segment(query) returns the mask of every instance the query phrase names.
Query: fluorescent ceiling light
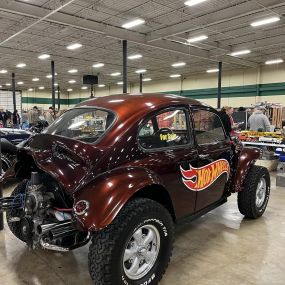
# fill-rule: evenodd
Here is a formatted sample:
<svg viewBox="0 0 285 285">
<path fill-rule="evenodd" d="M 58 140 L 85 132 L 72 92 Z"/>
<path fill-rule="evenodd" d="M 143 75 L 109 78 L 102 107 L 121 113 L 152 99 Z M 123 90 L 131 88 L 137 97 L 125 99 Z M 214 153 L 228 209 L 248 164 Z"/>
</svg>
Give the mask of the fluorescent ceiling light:
<svg viewBox="0 0 285 285">
<path fill-rule="evenodd" d="M 0 88 L 2 88 L 2 85 L 0 85 Z"/>
<path fill-rule="evenodd" d="M 75 44 L 71 44 L 66 47 L 66 48 L 70 50 L 74 50 L 82 47 L 82 44 L 78 43 L 73 43 Z"/>
<path fill-rule="evenodd" d="M 181 77 L 181 74 L 173 74 L 169 76 L 172 78 L 176 78 Z"/>
<path fill-rule="evenodd" d="M 280 18 L 278 17 L 272 17 L 268 18 L 261 20 L 256 21 L 250 24 L 252 27 L 256 27 L 272 23 L 279 21 L 280 21 Z"/>
<path fill-rule="evenodd" d="M 11 86 L 11 83 L 7 83 L 4 85 L 8 86 Z"/>
<path fill-rule="evenodd" d="M 143 78 L 142 81 L 147 82 L 153 80 L 150 78 Z"/>
<path fill-rule="evenodd" d="M 35 81 L 39 81 L 39 78 L 33 78 L 32 81 L 37 82 Z"/>
<path fill-rule="evenodd" d="M 209 69 L 208 68 L 207 73 L 214 73 L 219 72 L 219 69 L 215 68 L 213 69 Z"/>
<path fill-rule="evenodd" d="M 1 69 L 3 70 L 0 70 L 0 73 L 3 74 L 9 72 L 5 69 Z"/>
<path fill-rule="evenodd" d="M 228 55 L 235 56 L 243 55 L 248 54 L 252 52 L 249 50 L 243 50 L 239 51 L 233 52 L 230 54 Z"/>
<path fill-rule="evenodd" d="M 76 69 L 72 69 L 67 71 L 70 73 L 77 73 L 79 71 Z"/>
<path fill-rule="evenodd" d="M 123 81 L 119 81 L 121 82 L 117 82 L 118 85 L 123 85 Z"/>
<path fill-rule="evenodd" d="M 128 56 L 128 59 L 132 60 L 141 58 L 144 57 L 140 54 L 136 54 Z"/>
<path fill-rule="evenodd" d="M 115 72 L 110 74 L 112 76 L 118 76 L 122 74 L 119 72 Z"/>
<path fill-rule="evenodd" d="M 193 6 L 201 3 L 206 1 L 208 0 L 189 0 L 183 3 L 188 6 Z"/>
<path fill-rule="evenodd" d="M 38 55 L 38 59 L 44 60 L 50 58 L 50 55 L 48 54 L 43 54 L 39 56 Z"/>
<path fill-rule="evenodd" d="M 20 81 L 16 83 L 19 85 L 23 85 L 25 83 L 21 81 Z"/>
<path fill-rule="evenodd" d="M 69 92 L 72 92 L 74 90 L 70 88 L 66 90 Z"/>
<path fill-rule="evenodd" d="M 69 80 L 68 83 L 72 84 L 76 83 L 76 80 L 72 79 L 73 80 Z"/>
<path fill-rule="evenodd" d="M 39 88 L 40 90 L 44 90 L 46 88 L 44 86 L 40 86 Z"/>
<path fill-rule="evenodd" d="M 94 69 L 95 68 L 99 68 L 104 66 L 104 63 L 95 63 L 97 64 L 93 64 Z"/>
<path fill-rule="evenodd" d="M 101 88 L 105 87 L 107 85 L 103 84 L 99 84 L 98 87 Z"/>
<path fill-rule="evenodd" d="M 192 43 L 198 42 L 201 41 L 208 39 L 208 36 L 206 35 L 202 35 L 198 36 L 187 39 L 187 42 Z"/>
<path fill-rule="evenodd" d="M 33 91 L 33 88 L 29 88 L 28 91 Z"/>
<path fill-rule="evenodd" d="M 54 86 L 58 86 L 58 83 L 54 83 Z"/>
<path fill-rule="evenodd" d="M 135 19 L 137 20 L 133 20 L 122 25 L 122 27 L 128 29 L 142 24 L 145 23 L 145 20 L 141 19 Z"/>
<path fill-rule="evenodd" d="M 141 69 L 134 71 L 139 74 L 142 73 L 144 73 L 148 70 L 144 69 Z"/>
<path fill-rule="evenodd" d="M 186 65 L 186 63 L 184 62 L 176 62 L 178 63 L 173 63 L 172 66 L 173 67 L 177 68 L 175 67 L 181 67 Z"/>
<path fill-rule="evenodd" d="M 268 65 L 282 63 L 285 61 L 282 59 L 276 59 L 274 60 L 269 60 L 264 63 Z"/>
<path fill-rule="evenodd" d="M 88 89 L 88 87 L 86 86 L 82 86 L 81 89 L 84 90 Z"/>
<path fill-rule="evenodd" d="M 52 78 L 52 76 L 53 75 L 49 74 L 45 77 L 48 78 Z M 57 76 L 57 73 L 55 73 L 55 76 Z"/>
<path fill-rule="evenodd" d="M 26 67 L 26 64 L 24 63 L 20 63 L 15 66 L 18 68 L 22 68 Z"/>
</svg>

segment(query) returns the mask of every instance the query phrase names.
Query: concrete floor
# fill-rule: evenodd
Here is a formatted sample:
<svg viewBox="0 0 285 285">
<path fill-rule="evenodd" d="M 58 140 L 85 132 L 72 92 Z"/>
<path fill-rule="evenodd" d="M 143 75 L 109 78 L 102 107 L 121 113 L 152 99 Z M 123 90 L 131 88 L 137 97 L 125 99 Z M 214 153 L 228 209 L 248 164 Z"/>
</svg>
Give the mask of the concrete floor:
<svg viewBox="0 0 285 285">
<path fill-rule="evenodd" d="M 272 192 L 268 207 L 264 216 L 257 220 L 245 220 L 238 212 L 236 201 L 236 195 L 232 195 L 227 203 L 196 221 L 180 226 L 177 230 L 176 238 L 172 260 L 160 285 L 168 285 L 172 284 L 179 285 L 215 285 L 219 284 L 242 285 L 256 284 L 261 285 L 285 285 L 285 188 L 275 187 L 275 175 L 272 174 Z M 60 285 L 64 284 L 69 285 L 77 284 L 92 285 L 89 275 L 87 265 L 88 246 L 68 253 L 58 253 L 40 250 L 34 251 L 28 250 L 26 246 L 12 235 L 8 229 L 0 233 L 0 285 L 48 285 L 53 284 Z"/>
</svg>

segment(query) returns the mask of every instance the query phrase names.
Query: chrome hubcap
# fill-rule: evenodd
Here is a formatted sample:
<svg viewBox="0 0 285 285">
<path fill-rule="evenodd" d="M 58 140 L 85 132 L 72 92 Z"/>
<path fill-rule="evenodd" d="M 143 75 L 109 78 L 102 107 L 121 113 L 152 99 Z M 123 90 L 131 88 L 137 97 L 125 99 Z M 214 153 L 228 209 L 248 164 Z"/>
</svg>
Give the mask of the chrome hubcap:
<svg viewBox="0 0 285 285">
<path fill-rule="evenodd" d="M 153 267 L 155 263 L 159 253 L 160 247 L 160 236 L 159 232 L 155 226 L 151 225 L 145 225 L 137 229 L 134 233 L 128 242 L 124 252 L 123 261 L 123 265 L 124 271 L 127 277 L 132 280 L 137 280 L 144 277 Z"/>
<path fill-rule="evenodd" d="M 265 178 L 261 178 L 261 179 L 258 184 L 257 186 L 256 197 L 256 205 L 259 209 L 262 206 L 265 200 L 266 194 L 266 183 Z"/>
</svg>

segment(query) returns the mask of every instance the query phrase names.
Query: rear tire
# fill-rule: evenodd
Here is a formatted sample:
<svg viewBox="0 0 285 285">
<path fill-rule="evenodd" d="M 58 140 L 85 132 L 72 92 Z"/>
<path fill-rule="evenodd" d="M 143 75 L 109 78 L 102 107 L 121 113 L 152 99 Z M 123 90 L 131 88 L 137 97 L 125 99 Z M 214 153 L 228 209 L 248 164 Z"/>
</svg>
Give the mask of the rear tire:
<svg viewBox="0 0 285 285">
<path fill-rule="evenodd" d="M 270 176 L 268 170 L 264 167 L 254 165 L 249 171 L 245 179 L 244 189 L 238 193 L 238 206 L 240 213 L 244 215 L 245 217 L 255 219 L 261 217 L 265 211 L 267 206 L 270 194 Z"/>
<path fill-rule="evenodd" d="M 13 217 L 20 217 L 23 210 L 15 209 L 12 210 L 10 210 L 6 211 L 6 218 L 8 226 L 13 234 L 19 239 L 24 242 L 26 242 L 26 238 L 22 235 L 21 224 L 20 220 L 16 222 L 12 222 L 9 220 Z M 20 194 L 24 194 L 26 189 L 26 187 L 28 180 L 24 180 L 16 186 L 16 187 L 11 194 L 11 196 L 16 196 Z"/>
<path fill-rule="evenodd" d="M 94 233 L 90 247 L 89 256 L 89 271 L 94 284 L 99 285 L 139 285 L 144 284 L 151 285 L 158 284 L 166 270 L 172 253 L 174 232 L 173 221 L 171 216 L 167 209 L 160 204 L 152 200 L 143 198 L 139 198 L 131 201 L 122 209 L 111 225 L 103 230 Z"/>
</svg>

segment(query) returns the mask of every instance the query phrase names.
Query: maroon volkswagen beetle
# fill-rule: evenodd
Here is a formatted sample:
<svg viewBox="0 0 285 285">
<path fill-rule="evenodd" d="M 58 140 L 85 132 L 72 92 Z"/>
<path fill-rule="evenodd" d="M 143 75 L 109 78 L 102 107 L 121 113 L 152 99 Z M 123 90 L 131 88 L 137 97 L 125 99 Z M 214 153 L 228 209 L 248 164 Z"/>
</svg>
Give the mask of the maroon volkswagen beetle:
<svg viewBox="0 0 285 285">
<path fill-rule="evenodd" d="M 179 96 L 162 94 L 132 94 L 110 96 L 88 100 L 66 112 L 43 133 L 32 137 L 17 150 L 17 159 L 14 165 L 2 178 L 2 184 L 15 177 L 21 180 L 10 197 L 0 199 L 0 210 L 6 211 L 8 225 L 13 234 L 33 249 L 40 248 L 62 251 L 67 251 L 84 245 L 91 239 L 89 255 L 89 268 L 91 277 L 96 285 L 112 285 L 131 284 L 136 285 L 157 284 L 161 279 L 168 265 L 172 250 L 175 223 L 185 218 L 194 219 L 226 202 L 228 196 L 238 191 L 238 206 L 241 213 L 250 218 L 258 218 L 264 213 L 270 194 L 270 177 L 266 168 L 254 165 L 255 160 L 259 158 L 260 150 L 253 148 L 244 148 L 237 142 L 226 137 L 218 112 L 212 108 L 193 100 Z"/>
</svg>

